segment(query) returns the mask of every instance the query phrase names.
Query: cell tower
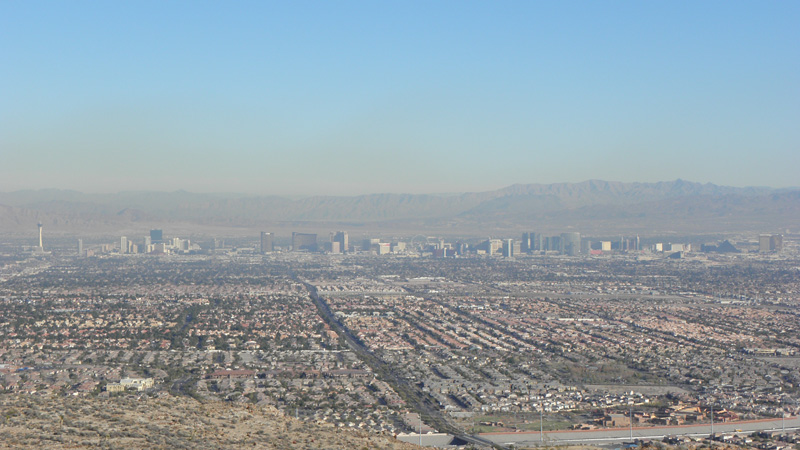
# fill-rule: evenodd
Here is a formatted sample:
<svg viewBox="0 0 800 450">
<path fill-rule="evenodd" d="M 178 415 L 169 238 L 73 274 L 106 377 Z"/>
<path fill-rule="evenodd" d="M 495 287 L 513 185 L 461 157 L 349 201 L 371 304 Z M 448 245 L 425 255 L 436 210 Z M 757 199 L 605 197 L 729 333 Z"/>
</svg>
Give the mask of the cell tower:
<svg viewBox="0 0 800 450">
<path fill-rule="evenodd" d="M 38 223 L 39 239 L 39 248 L 42 252 L 43 250 L 42 229 L 43 227 L 43 226 L 41 222 Z"/>
</svg>

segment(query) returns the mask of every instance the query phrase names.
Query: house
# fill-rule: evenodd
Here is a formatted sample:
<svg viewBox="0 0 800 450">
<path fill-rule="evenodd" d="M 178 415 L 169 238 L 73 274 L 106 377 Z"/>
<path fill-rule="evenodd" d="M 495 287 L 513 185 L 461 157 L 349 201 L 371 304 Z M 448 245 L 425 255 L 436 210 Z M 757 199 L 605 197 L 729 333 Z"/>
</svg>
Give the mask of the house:
<svg viewBox="0 0 800 450">
<path fill-rule="evenodd" d="M 123 378 L 117 383 L 111 383 L 105 386 L 106 391 L 111 393 L 118 392 L 123 392 L 128 390 L 143 391 L 154 386 L 154 382 L 153 378 Z"/>
<path fill-rule="evenodd" d="M 240 369 L 238 370 L 219 370 L 211 373 L 206 376 L 206 378 L 213 379 L 231 379 L 254 378 L 256 372 L 251 370 Z"/>
</svg>

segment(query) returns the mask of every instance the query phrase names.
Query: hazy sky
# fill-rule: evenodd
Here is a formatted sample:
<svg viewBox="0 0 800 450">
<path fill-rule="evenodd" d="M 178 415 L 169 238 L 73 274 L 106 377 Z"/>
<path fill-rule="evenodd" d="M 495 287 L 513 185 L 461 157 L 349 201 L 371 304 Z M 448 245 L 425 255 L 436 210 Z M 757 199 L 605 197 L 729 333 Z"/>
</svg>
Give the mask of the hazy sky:
<svg viewBox="0 0 800 450">
<path fill-rule="evenodd" d="M 728 185 L 799 186 L 800 174 L 800 1 L 669 1 L 519 1 L 377 1 L 232 2 L 0 1 L 0 191 L 34 188 L 65 188 L 93 192 L 184 189 L 199 192 L 240 192 L 266 194 L 350 194 L 380 192 L 454 192 L 493 189 L 516 183 L 574 182 L 593 178 L 620 181 L 688 180 Z"/>
</svg>

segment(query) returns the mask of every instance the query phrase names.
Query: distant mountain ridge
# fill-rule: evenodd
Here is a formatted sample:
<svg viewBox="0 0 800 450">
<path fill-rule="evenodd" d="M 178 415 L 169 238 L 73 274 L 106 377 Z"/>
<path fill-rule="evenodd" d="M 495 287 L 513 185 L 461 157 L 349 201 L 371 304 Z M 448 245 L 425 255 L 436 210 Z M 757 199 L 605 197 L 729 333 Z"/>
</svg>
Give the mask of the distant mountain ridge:
<svg viewBox="0 0 800 450">
<path fill-rule="evenodd" d="M 183 191 L 167 192 L 122 192 L 115 194 L 89 194 L 64 190 L 34 190 L 0 193 L 0 226 L 7 231 L 30 228 L 29 222 L 41 221 L 47 225 L 60 225 L 66 228 L 110 228 L 132 224 L 181 223 L 230 227 L 258 227 L 280 223 L 312 223 L 387 226 L 511 229 L 539 224 L 556 227 L 570 226 L 608 229 L 623 228 L 646 228 L 654 223 L 668 224 L 681 229 L 694 227 L 708 229 L 715 223 L 733 231 L 796 226 L 800 220 L 800 189 L 775 189 L 763 187 L 731 187 L 680 180 L 652 183 L 629 183 L 592 180 L 579 183 L 519 184 L 492 191 L 445 195 L 431 194 L 374 194 L 354 196 L 317 196 L 295 199 L 276 196 L 261 196 L 230 194 L 200 194 Z"/>
</svg>

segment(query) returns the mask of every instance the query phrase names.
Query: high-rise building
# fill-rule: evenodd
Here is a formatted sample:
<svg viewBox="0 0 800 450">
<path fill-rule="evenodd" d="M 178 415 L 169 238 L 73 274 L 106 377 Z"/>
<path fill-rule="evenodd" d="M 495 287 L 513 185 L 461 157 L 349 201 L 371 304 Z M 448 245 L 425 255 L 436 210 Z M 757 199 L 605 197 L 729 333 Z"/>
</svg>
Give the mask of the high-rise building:
<svg viewBox="0 0 800 450">
<path fill-rule="evenodd" d="M 83 256 L 83 243 L 82 239 L 78 239 L 77 242 L 77 255 L 79 256 Z"/>
<path fill-rule="evenodd" d="M 528 232 L 522 234 L 521 249 L 522 252 L 528 253 L 533 251 L 533 239 L 536 233 L 526 233 Z"/>
<path fill-rule="evenodd" d="M 123 236 L 120 239 L 120 252 L 118 253 L 123 254 L 128 253 L 129 243 L 127 237 Z"/>
<path fill-rule="evenodd" d="M 759 236 L 759 252 L 762 253 L 766 253 L 770 251 L 770 241 L 771 235 L 766 234 L 762 234 L 760 235 Z"/>
<path fill-rule="evenodd" d="M 261 234 L 260 247 L 260 252 L 263 254 L 273 252 L 274 250 L 273 234 L 268 232 L 263 232 L 262 230 Z"/>
<path fill-rule="evenodd" d="M 759 253 L 779 252 L 782 248 L 782 235 L 761 234 L 759 237 Z"/>
<path fill-rule="evenodd" d="M 43 251 L 43 233 L 42 235 L 43 228 L 43 224 L 39 221 L 37 225 L 38 227 L 39 241 L 38 248 L 39 246 L 39 251 Z"/>
<path fill-rule="evenodd" d="M 361 244 L 362 251 L 369 252 L 373 251 L 377 253 L 378 249 L 377 247 L 380 243 L 380 238 L 367 238 L 362 241 L 362 246 Z"/>
<path fill-rule="evenodd" d="M 485 241 L 484 241 L 478 245 L 477 249 L 484 251 L 486 255 L 492 256 L 496 253 L 504 248 L 504 241 L 499 239 L 493 239 L 491 238 Z"/>
<path fill-rule="evenodd" d="M 777 235 L 777 234 L 771 236 L 770 245 L 771 251 L 775 251 L 778 252 L 782 250 L 782 235 Z"/>
<path fill-rule="evenodd" d="M 163 241 L 163 230 L 159 229 L 152 229 L 150 230 L 150 234 L 151 242 L 154 243 L 162 243 Z"/>
<path fill-rule="evenodd" d="M 339 245 L 339 251 L 345 253 L 349 252 L 349 242 L 348 233 L 345 231 L 337 231 L 332 235 L 331 242 L 337 242 Z"/>
<path fill-rule="evenodd" d="M 680 252 L 685 251 L 684 245 L 679 243 L 667 243 L 667 244 L 664 249 L 664 251 L 675 252 Z"/>
<path fill-rule="evenodd" d="M 545 245 L 544 243 L 545 237 L 540 233 L 531 232 L 523 234 L 523 239 L 520 245 L 521 252 L 530 253 L 544 250 Z"/>
<path fill-rule="evenodd" d="M 514 244 L 513 239 L 506 239 L 503 243 L 503 256 L 505 257 L 509 257 L 509 258 L 514 256 Z"/>
<path fill-rule="evenodd" d="M 305 250 L 314 252 L 318 250 L 317 238 L 317 234 L 304 233 L 292 232 L 292 251 L 300 251 Z"/>
<path fill-rule="evenodd" d="M 563 251 L 562 240 L 562 236 L 551 236 L 545 238 L 544 250 L 549 251 Z"/>
<path fill-rule="evenodd" d="M 172 249 L 176 251 L 188 251 L 191 246 L 191 243 L 189 239 L 184 239 L 176 237 L 172 239 Z"/>
<path fill-rule="evenodd" d="M 567 232 L 561 234 L 561 253 L 571 256 L 576 256 L 580 253 L 581 247 L 581 237 L 580 233 L 576 232 Z"/>
</svg>

